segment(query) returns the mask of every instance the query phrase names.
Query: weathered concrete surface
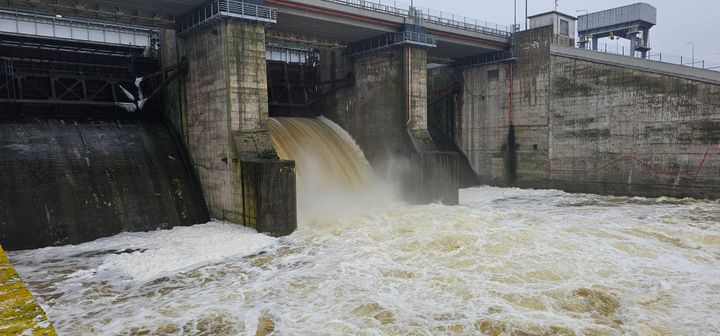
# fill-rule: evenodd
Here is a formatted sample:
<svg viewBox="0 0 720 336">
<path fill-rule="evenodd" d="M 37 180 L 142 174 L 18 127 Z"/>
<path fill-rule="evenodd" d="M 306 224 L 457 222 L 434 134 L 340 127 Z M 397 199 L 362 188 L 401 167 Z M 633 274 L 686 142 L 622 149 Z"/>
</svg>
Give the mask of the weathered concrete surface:
<svg viewBox="0 0 720 336">
<path fill-rule="evenodd" d="M 183 42 L 190 69 L 185 81 L 187 105 L 187 136 L 190 152 L 204 189 L 208 206 L 213 217 L 236 223 L 243 223 L 260 228 L 276 226 L 276 218 L 287 217 L 287 226 L 296 226 L 295 195 L 289 196 L 289 191 L 295 189 L 294 178 L 291 185 L 264 188 L 256 192 L 271 194 L 243 193 L 243 176 L 284 176 L 285 172 L 273 147 L 268 130 L 268 98 L 266 74 L 265 27 L 261 24 L 232 20 L 222 20 L 213 26 L 195 33 Z M 242 168 L 243 163 L 261 161 L 268 163 L 263 173 L 243 173 Z M 243 214 L 244 204 L 260 199 L 263 205 L 253 209 L 264 213 Z M 246 223 L 247 218 L 272 221 L 268 223 Z M 290 182 L 290 178 L 283 178 L 276 183 Z M 266 169 L 278 168 L 274 173 Z M 284 225 L 277 225 L 285 233 Z"/>
<path fill-rule="evenodd" d="M 30 292 L 13 267 L 4 252 L 2 246 L 0 246 L 0 335 L 56 335 L 54 328 L 48 319 L 44 311 L 35 301 Z"/>
<path fill-rule="evenodd" d="M 80 243 L 128 231 L 145 231 L 207 222 L 209 218 L 203 202 L 201 192 L 181 142 L 168 126 L 160 123 L 133 121 L 98 121 L 63 119 L 4 121 L 0 123 L 0 192 L 0 242 L 10 250 L 38 248 L 48 246 Z"/>
<path fill-rule="evenodd" d="M 344 56 L 338 52 L 324 51 L 321 55 L 322 62 L 320 71 L 323 81 L 344 78 L 349 72 L 355 75 L 355 87 L 342 89 L 325 100 L 323 106 L 323 114 L 341 126 L 351 134 L 365 154 L 368 160 L 375 169 L 382 170 L 392 158 L 406 157 L 414 148 L 408 133 L 408 102 L 410 98 L 406 90 L 408 77 L 405 65 L 405 48 L 394 48 L 354 58 Z"/>
<path fill-rule="evenodd" d="M 720 138 L 720 85 L 631 68 L 551 53 L 548 28 L 540 28 L 518 34 L 519 59 L 513 63 L 512 94 L 510 88 L 510 63 L 496 64 L 463 69 L 434 69 L 432 75 L 462 80 L 464 84 L 463 101 L 454 112 L 462 122 L 455 139 L 468 157 L 482 182 L 499 186 L 513 185 L 536 188 L 557 188 L 570 191 L 625 195 L 720 198 L 720 161 L 718 157 Z M 515 133 L 516 180 L 512 184 L 509 139 L 511 115 Z"/>
<path fill-rule="evenodd" d="M 297 227 L 296 219 L 297 215 L 296 205 L 296 184 L 295 165 L 294 161 L 242 161 L 242 175 L 244 199 L 244 222 L 246 226 L 254 228 L 259 232 L 266 233 L 276 237 L 290 235 Z"/>
<path fill-rule="evenodd" d="M 400 176 L 407 199 L 425 203 L 441 200 L 452 204 L 458 191 L 457 167 L 449 167 L 458 160 L 439 159 L 449 170 L 443 179 L 448 185 L 441 186 L 425 178 L 440 176 L 442 164 L 429 164 L 438 150 L 428 132 L 427 113 L 428 96 L 427 73 L 427 51 L 421 48 L 402 46 L 355 57 L 349 57 L 325 50 L 320 56 L 324 61 L 320 72 L 323 80 L 336 80 L 351 72 L 355 77 L 355 87 L 340 90 L 325 100 L 323 104 L 323 114 L 347 130 L 354 138 L 365 154 L 369 162 L 379 175 L 389 177 Z"/>
<path fill-rule="evenodd" d="M 187 146 L 187 110 L 186 95 L 184 75 L 181 73 L 179 78 L 170 83 L 163 91 L 162 98 L 162 105 L 165 117 L 181 136 Z M 162 29 L 160 33 L 161 67 L 166 68 L 179 63 L 184 52 L 183 41 L 177 38 L 175 30 L 167 29 Z"/>
<path fill-rule="evenodd" d="M 458 163 L 459 157 L 458 153 L 450 152 L 419 152 L 421 183 L 421 190 L 419 194 L 420 199 L 420 203 L 441 203 L 447 205 L 459 205 L 459 184 L 458 186 L 459 174 Z"/>
</svg>

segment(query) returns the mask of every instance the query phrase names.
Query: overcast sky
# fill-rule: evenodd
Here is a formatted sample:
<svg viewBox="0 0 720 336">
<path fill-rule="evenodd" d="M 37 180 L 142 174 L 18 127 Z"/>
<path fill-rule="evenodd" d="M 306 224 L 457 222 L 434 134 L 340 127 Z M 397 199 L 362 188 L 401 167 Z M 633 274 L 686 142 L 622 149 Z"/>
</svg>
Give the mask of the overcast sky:
<svg viewBox="0 0 720 336">
<path fill-rule="evenodd" d="M 642 0 L 658 9 L 658 24 L 650 31 L 650 43 L 653 48 L 652 53 L 661 52 L 690 58 L 692 46 L 685 42 L 695 41 L 695 49 L 696 59 L 704 59 L 720 64 L 720 44 L 720 0 Z M 513 0 L 414 0 L 417 6 L 441 10 L 495 23 L 509 25 L 513 24 Z M 576 10 L 588 10 L 592 12 L 635 3 L 640 1 L 626 0 L 559 0 L 559 11 L 575 16 L 583 15 Z M 554 9 L 554 0 L 528 0 L 528 11 L 530 15 L 546 12 Z M 525 11 L 525 0 L 518 0 L 518 23 L 522 23 Z M 601 40 L 601 46 L 607 43 L 610 50 L 616 48 L 616 41 Z"/>
</svg>

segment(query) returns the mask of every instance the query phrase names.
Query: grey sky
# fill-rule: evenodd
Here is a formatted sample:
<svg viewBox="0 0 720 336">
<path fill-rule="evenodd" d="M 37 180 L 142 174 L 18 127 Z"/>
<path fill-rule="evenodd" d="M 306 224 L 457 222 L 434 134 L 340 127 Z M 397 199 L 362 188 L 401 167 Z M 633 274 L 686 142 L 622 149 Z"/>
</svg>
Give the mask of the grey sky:
<svg viewBox="0 0 720 336">
<path fill-rule="evenodd" d="M 658 8 L 658 25 L 651 30 L 650 42 L 654 52 L 661 52 L 690 58 L 692 46 L 685 42 L 694 41 L 696 58 L 720 63 L 720 40 L 718 34 L 720 23 L 720 0 L 642 0 Z M 509 25 L 513 24 L 513 0 L 415 0 L 415 5 L 440 10 L 500 24 Z M 559 0 L 559 11 L 575 16 L 583 14 L 575 11 L 585 9 L 592 12 L 639 2 L 631 0 Z M 554 0 L 528 0 L 529 14 L 531 15 L 549 11 L 554 9 Z M 523 23 L 525 0 L 518 0 L 518 23 Z M 601 45 L 608 44 L 608 49 L 615 49 L 617 41 L 602 40 Z"/>
</svg>

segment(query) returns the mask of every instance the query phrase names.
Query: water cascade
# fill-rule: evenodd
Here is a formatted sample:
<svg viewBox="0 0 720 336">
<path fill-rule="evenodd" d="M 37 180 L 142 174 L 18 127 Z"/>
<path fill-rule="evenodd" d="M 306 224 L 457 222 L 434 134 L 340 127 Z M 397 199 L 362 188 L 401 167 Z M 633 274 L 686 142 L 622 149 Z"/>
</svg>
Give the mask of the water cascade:
<svg viewBox="0 0 720 336">
<path fill-rule="evenodd" d="M 348 133 L 339 126 L 326 118 L 271 118 L 269 129 L 276 149 L 281 159 L 296 161 L 296 172 L 298 184 L 298 209 L 301 216 L 320 217 L 363 213 L 393 199 L 391 189 L 382 185 L 374 175 L 371 168 L 362 151 Z"/>
</svg>

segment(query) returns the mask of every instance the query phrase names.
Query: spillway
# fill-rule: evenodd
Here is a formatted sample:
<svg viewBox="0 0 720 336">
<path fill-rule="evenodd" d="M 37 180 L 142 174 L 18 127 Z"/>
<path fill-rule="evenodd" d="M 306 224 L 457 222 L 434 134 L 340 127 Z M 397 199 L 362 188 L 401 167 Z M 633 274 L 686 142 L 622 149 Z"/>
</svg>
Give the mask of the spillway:
<svg viewBox="0 0 720 336">
<path fill-rule="evenodd" d="M 347 132 L 326 118 L 270 118 L 269 128 L 274 145 L 281 159 L 296 161 L 296 170 L 300 188 L 306 190 L 316 187 L 335 188 L 350 191 L 366 188 L 370 182 L 371 174 L 370 167 L 361 150 Z"/>
<path fill-rule="evenodd" d="M 296 118 L 283 117 L 270 119 L 269 130 L 276 150 L 281 159 L 295 161 L 298 190 L 298 210 L 300 216 L 319 217 L 366 213 L 388 203 L 397 202 L 393 185 L 382 181 L 374 174 L 362 151 L 350 135 L 338 125 L 326 118 Z"/>
<path fill-rule="evenodd" d="M 204 223 L 209 219 L 203 198 L 184 147 L 172 128 L 160 122 L 129 119 L 124 120 L 77 118 L 19 118 L 0 121 L 0 199 L 0 241 L 6 249 L 25 249 L 56 245 L 76 244 L 128 231 L 145 231 Z"/>
</svg>

